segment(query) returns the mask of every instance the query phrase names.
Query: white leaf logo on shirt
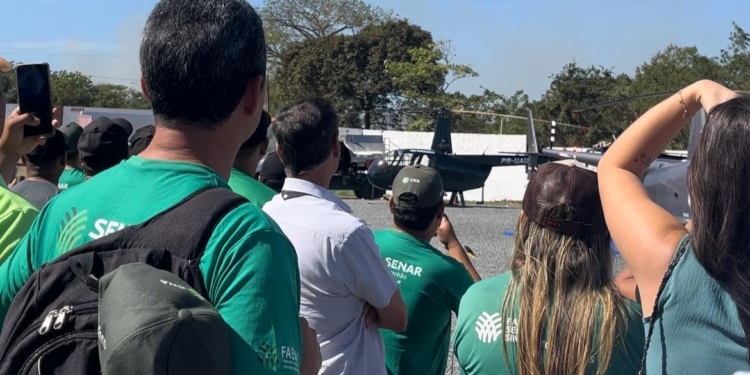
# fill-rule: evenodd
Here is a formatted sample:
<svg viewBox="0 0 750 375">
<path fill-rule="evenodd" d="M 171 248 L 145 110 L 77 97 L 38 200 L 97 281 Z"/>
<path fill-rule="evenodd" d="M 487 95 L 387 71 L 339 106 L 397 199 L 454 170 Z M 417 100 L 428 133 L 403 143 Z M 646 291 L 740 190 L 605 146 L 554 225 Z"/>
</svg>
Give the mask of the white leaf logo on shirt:
<svg viewBox="0 0 750 375">
<path fill-rule="evenodd" d="M 501 334 L 502 328 L 502 319 L 500 313 L 495 313 L 491 315 L 484 311 L 478 318 L 477 320 L 475 329 L 478 335 L 479 340 L 485 343 L 491 343 L 496 341 Z"/>
</svg>

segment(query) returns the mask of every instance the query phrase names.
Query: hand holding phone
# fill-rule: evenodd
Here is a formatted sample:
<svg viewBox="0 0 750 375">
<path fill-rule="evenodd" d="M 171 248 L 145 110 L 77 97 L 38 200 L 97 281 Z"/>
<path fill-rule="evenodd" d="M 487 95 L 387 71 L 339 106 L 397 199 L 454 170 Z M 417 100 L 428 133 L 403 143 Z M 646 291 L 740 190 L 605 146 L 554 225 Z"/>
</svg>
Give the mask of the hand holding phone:
<svg viewBox="0 0 750 375">
<path fill-rule="evenodd" d="M 16 67 L 19 107 L 20 114 L 31 114 L 39 120 L 36 126 L 24 126 L 24 137 L 28 137 L 32 136 L 41 137 L 50 136 L 54 134 L 53 120 L 53 113 L 49 65 L 46 63 L 37 63 L 33 64 L 21 64 Z"/>
<path fill-rule="evenodd" d="M 47 139 L 34 136 L 25 136 L 25 128 L 34 128 L 40 125 L 40 120 L 30 113 L 22 114 L 20 108 L 16 108 L 3 123 L 0 139 L 0 151 L 4 156 L 20 157 L 32 151 L 38 145 L 43 144 Z M 53 120 L 53 126 L 57 124 L 58 120 Z"/>
</svg>

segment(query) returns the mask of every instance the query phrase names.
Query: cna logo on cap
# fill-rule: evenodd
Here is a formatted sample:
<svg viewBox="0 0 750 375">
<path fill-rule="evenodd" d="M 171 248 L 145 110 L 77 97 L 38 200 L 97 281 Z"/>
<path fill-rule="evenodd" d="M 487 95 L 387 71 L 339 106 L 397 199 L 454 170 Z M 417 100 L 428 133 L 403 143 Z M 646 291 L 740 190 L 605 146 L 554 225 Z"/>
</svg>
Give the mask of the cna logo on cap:
<svg viewBox="0 0 750 375">
<path fill-rule="evenodd" d="M 408 182 L 420 183 L 420 180 L 418 179 L 411 178 L 407 176 L 406 176 L 402 178 L 402 183 L 405 184 L 410 183 Z"/>
</svg>

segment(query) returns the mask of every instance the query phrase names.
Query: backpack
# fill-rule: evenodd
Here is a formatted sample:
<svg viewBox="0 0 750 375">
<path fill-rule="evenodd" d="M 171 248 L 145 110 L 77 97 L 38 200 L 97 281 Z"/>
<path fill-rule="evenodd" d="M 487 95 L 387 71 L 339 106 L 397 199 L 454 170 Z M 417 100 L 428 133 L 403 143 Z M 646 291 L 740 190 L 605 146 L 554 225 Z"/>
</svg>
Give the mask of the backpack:
<svg viewBox="0 0 750 375">
<path fill-rule="evenodd" d="M 125 264 L 140 262 L 177 275 L 208 301 L 207 291 L 199 267 L 200 259 L 216 225 L 227 213 L 247 200 L 225 188 L 207 188 L 197 191 L 176 205 L 139 225 L 126 228 L 88 243 L 61 255 L 32 274 L 11 303 L 0 334 L 0 374 L 16 375 L 39 374 L 99 374 L 101 370 L 98 351 L 98 300 L 99 278 Z"/>
</svg>

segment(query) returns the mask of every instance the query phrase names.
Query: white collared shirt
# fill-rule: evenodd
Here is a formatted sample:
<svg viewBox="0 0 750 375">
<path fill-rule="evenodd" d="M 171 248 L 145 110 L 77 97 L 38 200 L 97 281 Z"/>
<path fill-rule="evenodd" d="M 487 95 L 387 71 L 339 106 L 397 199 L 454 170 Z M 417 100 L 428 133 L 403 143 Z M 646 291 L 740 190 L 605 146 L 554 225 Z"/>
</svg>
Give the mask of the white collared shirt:
<svg viewBox="0 0 750 375">
<path fill-rule="evenodd" d="M 330 191 L 307 181 L 293 178 L 286 178 L 282 191 L 264 206 L 263 210 L 275 220 L 293 244 L 297 252 L 301 279 L 301 314 L 317 332 L 323 361 L 319 375 L 386 375 L 386 369 L 383 342 L 378 327 L 365 328 L 362 312 L 365 301 L 378 308 L 386 308 L 397 289 L 397 285 L 385 262 L 381 257 L 372 232 L 362 220 L 353 216 L 350 207 Z M 284 198 L 285 190 L 308 194 L 297 197 Z"/>
</svg>

